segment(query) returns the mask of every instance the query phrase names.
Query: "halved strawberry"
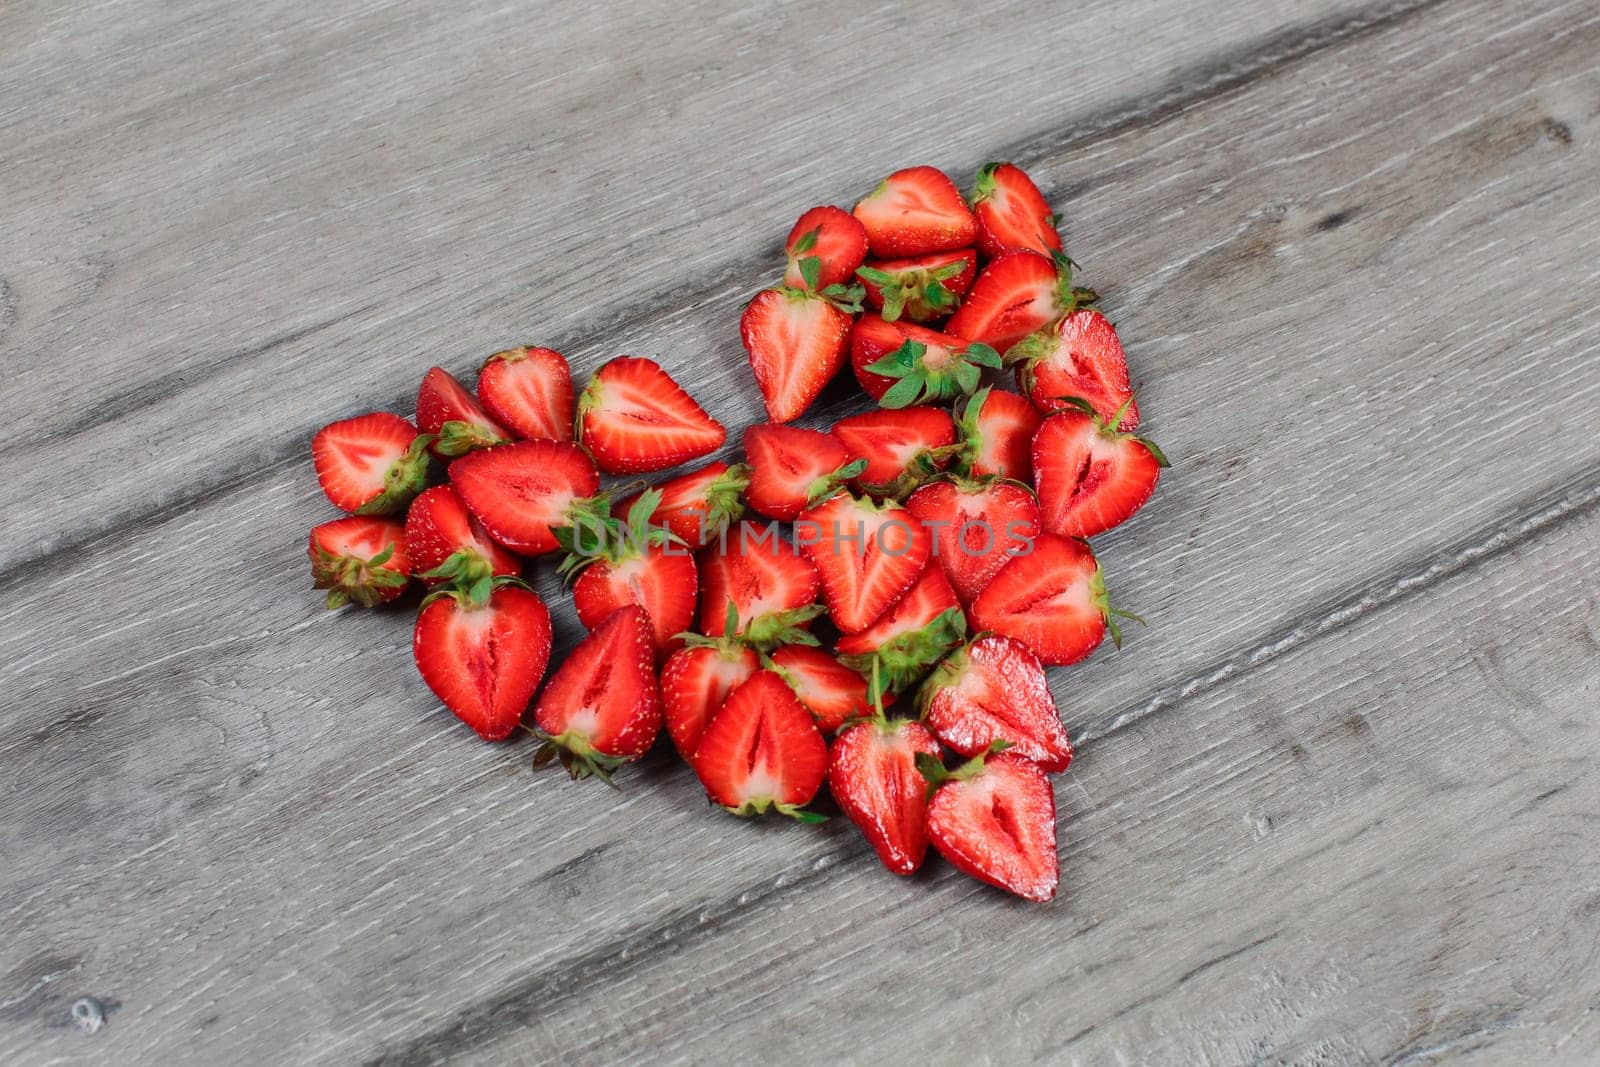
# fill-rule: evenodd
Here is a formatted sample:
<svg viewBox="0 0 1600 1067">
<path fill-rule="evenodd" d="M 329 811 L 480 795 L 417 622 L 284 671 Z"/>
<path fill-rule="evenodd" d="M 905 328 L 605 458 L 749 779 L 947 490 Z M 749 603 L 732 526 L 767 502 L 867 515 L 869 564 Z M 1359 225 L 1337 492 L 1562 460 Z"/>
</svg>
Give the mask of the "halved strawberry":
<svg viewBox="0 0 1600 1067">
<path fill-rule="evenodd" d="M 1051 695 L 1041 663 L 1023 644 L 997 634 L 984 634 L 951 655 L 932 672 L 917 696 L 922 720 L 945 745 L 963 756 L 974 757 L 986 752 L 996 740 L 1008 743 L 1013 751 L 1033 761 L 1049 774 L 1066 770 L 1074 750 Z"/>
<path fill-rule="evenodd" d="M 984 388 L 975 393 L 967 403 L 959 422 L 963 448 L 954 465 L 972 478 L 993 476 L 1030 484 L 1032 479 L 1032 440 L 1043 417 L 1027 398 L 1003 390 Z"/>
<path fill-rule="evenodd" d="M 972 393 L 978 387 L 982 367 L 999 368 L 1000 356 L 989 346 L 969 342 L 906 322 L 891 323 L 872 315 L 863 315 L 856 323 L 851 332 L 851 363 L 856 376 L 865 391 L 886 408 L 903 408 L 916 404 L 947 400 Z"/>
<path fill-rule="evenodd" d="M 661 499 L 652 517 L 652 523 L 663 527 L 688 545 L 698 547 L 714 539 L 729 525 L 741 518 L 745 507 L 744 495 L 750 479 L 750 468 L 742 464 L 731 466 L 720 461 L 715 461 L 695 471 L 664 481 L 655 487 L 661 494 Z M 613 507 L 613 516 L 624 517 L 642 493 L 634 493 L 618 501 Z"/>
<path fill-rule="evenodd" d="M 577 438 L 594 457 L 601 470 L 611 474 L 659 471 L 710 453 L 725 443 L 725 431 L 655 361 L 646 358 L 622 356 L 605 363 L 593 375 L 577 403 Z"/>
<path fill-rule="evenodd" d="M 1113 325 L 1100 312 L 1086 308 L 1066 315 L 1061 321 L 1016 343 L 1005 355 L 1005 365 L 1015 367 L 1019 386 L 1042 412 L 1072 408 L 1073 397 L 1085 401 L 1104 419 L 1122 410 L 1118 428 L 1130 432 L 1138 427 L 1139 414 L 1130 385 L 1125 355 Z"/>
<path fill-rule="evenodd" d="M 330 502 L 343 511 L 364 515 L 387 515 L 403 510 L 425 486 L 428 468 L 428 447 L 434 438 L 419 434 L 413 424 L 391 413 L 375 412 L 331 423 L 317 432 L 312 439 L 312 454 L 319 481 Z"/>
<path fill-rule="evenodd" d="M 1100 569 L 1087 543 L 1042 533 L 1035 539 L 1033 552 L 1016 556 L 1004 565 L 973 603 L 968 616 L 975 631 L 993 631 L 1023 643 L 1046 665 L 1067 665 L 1081 660 L 1099 645 L 1108 629 L 1119 648 L 1122 640 L 1116 617 L 1137 618 L 1110 606 Z"/>
<path fill-rule="evenodd" d="M 1070 261 L 1058 253 L 1054 259 L 1029 250 L 1004 253 L 990 262 L 978 276 L 959 309 L 946 325 L 947 333 L 986 344 L 1005 354 L 1015 343 L 1094 298 L 1092 291 L 1073 287 Z"/>
<path fill-rule="evenodd" d="M 893 322 L 903 318 L 920 323 L 947 316 L 954 311 L 973 281 L 977 259 L 975 251 L 971 248 L 905 258 L 869 260 L 855 271 L 864 285 L 866 305 L 880 312 L 884 321 Z"/>
<path fill-rule="evenodd" d="M 364 516 L 350 516 L 320 524 L 311 530 L 308 549 L 315 589 L 329 589 L 326 601 L 331 610 L 353 601 L 365 608 L 395 600 L 403 593 L 412 570 L 405 527 L 396 520 Z"/>
<path fill-rule="evenodd" d="M 522 439 L 570 441 L 573 435 L 574 409 L 574 392 L 568 363 L 561 354 L 548 348 L 523 346 L 491 354 L 480 369 L 477 385 L 478 397 L 488 414 Z"/>
<path fill-rule="evenodd" d="M 789 422 L 803 414 L 844 363 L 853 312 L 860 309 L 848 294 L 832 299 L 822 293 L 788 286 L 760 291 L 745 308 L 740 321 L 740 336 L 770 419 L 778 423 Z"/>
<path fill-rule="evenodd" d="M 879 714 L 875 720 L 850 725 L 833 743 L 830 753 L 828 776 L 830 791 L 849 819 L 862 831 L 885 867 L 896 874 L 909 875 L 922 866 L 928 843 L 926 828 L 927 786 L 916 765 L 918 756 L 938 761 L 940 748 L 927 729 L 916 720 L 886 720 Z"/>
<path fill-rule="evenodd" d="M 785 247 L 788 266 L 782 284 L 792 288 L 806 288 L 815 291 L 849 282 L 867 254 L 867 235 L 860 223 L 849 213 L 835 206 L 828 205 L 812 208 L 801 215 L 788 236 Z M 815 266 L 801 269 L 807 259 L 815 259 Z M 808 271 L 814 272 L 815 277 L 807 278 Z"/>
<path fill-rule="evenodd" d="M 1153 442 L 1113 428 L 1123 418 L 1120 410 L 1106 420 L 1089 411 L 1064 411 L 1045 418 L 1033 442 L 1034 472 L 1043 528 L 1062 537 L 1090 537 L 1111 529 L 1131 517 L 1152 494 L 1162 468 L 1168 466 L 1165 456 Z"/>
<path fill-rule="evenodd" d="M 590 632 L 559 666 L 539 697 L 534 714 L 537 731 L 546 741 L 533 760 L 537 767 L 558 755 L 574 779 L 593 774 L 608 782 L 615 769 L 642 756 L 655 740 L 662 722 L 649 621 L 642 607 L 628 605 L 617 609 Z"/>
<path fill-rule="evenodd" d="M 976 221 L 955 184 L 942 172 L 932 166 L 919 166 L 896 171 L 883 180 L 874 191 L 854 205 L 853 214 L 865 229 L 872 254 L 881 257 L 906 257 L 964 248 L 972 245 L 976 237 Z"/>
<path fill-rule="evenodd" d="M 451 581 L 469 588 L 478 587 L 480 594 L 474 598 L 480 601 L 488 594 L 488 584 L 493 577 L 520 574 L 521 560 L 492 540 L 479 522 L 473 518 L 455 490 L 447 484 L 425 490 L 414 499 L 407 513 L 405 529 L 407 546 L 412 565 L 418 576 L 431 582 Z"/>
<path fill-rule="evenodd" d="M 504 740 L 516 728 L 546 669 L 552 644 L 549 612 L 538 596 L 515 579 L 500 579 L 484 603 L 474 604 L 467 593 L 450 588 L 431 594 L 419 613 L 413 635 L 413 656 L 424 680 L 440 701 L 485 740 Z"/>
<path fill-rule="evenodd" d="M 660 682 L 664 723 L 675 747 L 687 762 L 691 760 L 704 727 L 719 710 L 732 691 L 761 669 L 758 654 L 737 638 L 705 638 L 697 636 L 688 637 L 686 646 L 671 655 L 662 668 Z"/>
<path fill-rule="evenodd" d="M 746 816 L 773 810 L 806 821 L 820 821 L 821 816 L 801 810 L 819 790 L 827 769 L 827 747 L 810 714 L 779 676 L 763 669 L 735 689 L 701 733 L 692 763 L 711 801 L 737 815 Z"/>
<path fill-rule="evenodd" d="M 978 227 L 978 247 L 988 256 L 998 256 L 1008 251 L 1029 250 L 1048 255 L 1062 247 L 1054 216 L 1049 205 L 1031 178 L 1020 168 L 1011 163 L 990 162 L 978 172 L 972 197 L 972 204 Z"/>
<path fill-rule="evenodd" d="M 902 498 L 938 473 L 957 450 L 955 427 L 949 413 L 934 407 L 912 407 L 903 409 L 883 409 L 865 412 L 839 420 L 831 432 L 845 447 L 852 460 L 866 460 L 866 467 L 856 479 L 856 484 L 865 492 L 880 498 Z"/>
<path fill-rule="evenodd" d="M 700 612 L 700 630 L 711 637 L 723 637 L 730 612 L 740 623 L 739 633 L 750 645 L 767 650 L 781 643 L 812 640 L 804 630 L 823 610 L 815 603 L 821 583 L 815 569 L 782 534 L 772 528 L 745 522 L 733 527 L 698 554 L 703 595 Z"/>
<path fill-rule="evenodd" d="M 934 558 L 961 602 L 969 606 L 999 571 L 1014 556 L 1030 550 L 1039 530 L 1039 505 L 1025 486 L 1012 482 L 989 479 L 954 479 L 936 481 L 918 489 L 907 501 L 907 510 L 932 533 Z"/>
<path fill-rule="evenodd" d="M 569 554 L 557 570 L 564 575 L 579 574 L 572 587 L 575 608 L 581 622 L 591 631 L 624 605 L 640 605 L 647 613 L 657 654 L 664 654 L 679 646 L 675 637 L 693 625 L 697 591 L 696 567 L 687 547 L 673 542 L 670 533 L 650 520 L 661 498 L 659 489 L 644 492 L 630 509 L 625 521 L 610 519 L 599 529 L 560 529 L 556 535 Z"/>
<path fill-rule="evenodd" d="M 541 555 L 560 547 L 553 530 L 580 522 L 597 523 L 605 518 L 606 501 L 592 499 L 599 489 L 599 477 L 589 457 L 573 443 L 549 441 L 525 441 L 469 453 L 449 465 L 451 483 L 471 513 L 497 542 L 523 555 Z"/>
<path fill-rule="evenodd" d="M 477 399 L 456 379 L 437 365 L 427 372 L 420 387 L 416 405 L 418 427 L 424 433 L 433 434 L 436 438 L 430 446 L 435 455 L 446 458 L 458 457 L 472 450 L 509 442 L 511 433 L 489 417 Z"/>
<path fill-rule="evenodd" d="M 746 499 L 751 508 L 769 518 L 785 521 L 793 520 L 804 508 L 837 492 L 848 480 L 861 474 L 867 465 L 862 461 L 852 462 L 844 445 L 831 435 L 812 430 L 769 423 L 749 426 L 744 432 L 743 443 L 750 470 Z"/>
<path fill-rule="evenodd" d="M 1002 751 L 997 754 L 977 757 L 948 772 L 936 758 L 918 756 L 917 765 L 934 790 L 927 807 L 927 829 L 930 842 L 957 870 L 1028 900 L 1042 902 L 1054 899 L 1059 881 L 1054 798 L 1050 783 L 1038 766 L 1018 753 Z"/>
<path fill-rule="evenodd" d="M 857 671 L 843 664 L 827 651 L 811 645 L 789 644 L 778 648 L 767 657 L 766 666 L 782 677 L 813 716 L 819 729 L 830 735 L 848 720 L 871 713 L 872 706 L 868 698 L 868 680 Z"/>
<path fill-rule="evenodd" d="M 931 551 L 929 533 L 901 506 L 890 503 L 880 504 L 842 493 L 802 513 L 796 523 L 796 538 L 820 577 L 823 595 L 832 619 L 841 632 L 848 634 L 866 629 L 910 589 L 926 565 Z"/>
<path fill-rule="evenodd" d="M 864 675 L 878 679 L 881 692 L 901 693 L 911 688 L 965 638 L 966 626 L 960 603 L 940 567 L 931 559 L 910 589 L 866 629 L 841 636 L 836 647 L 842 662 Z"/>
</svg>

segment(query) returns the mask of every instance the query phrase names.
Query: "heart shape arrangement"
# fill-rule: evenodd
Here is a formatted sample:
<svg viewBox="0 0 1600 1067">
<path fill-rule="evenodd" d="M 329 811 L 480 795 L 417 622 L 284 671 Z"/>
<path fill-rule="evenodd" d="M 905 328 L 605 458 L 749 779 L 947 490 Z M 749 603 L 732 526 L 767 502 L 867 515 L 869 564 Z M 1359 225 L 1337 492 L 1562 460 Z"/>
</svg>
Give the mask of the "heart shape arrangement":
<svg viewBox="0 0 1600 1067">
<path fill-rule="evenodd" d="M 1059 882 L 1052 775 L 1066 769 L 1074 752 L 1046 682 L 1045 668 L 1078 662 L 1120 628 L 1088 539 L 1125 521 L 1150 497 L 1166 459 L 1135 431 L 1140 422 L 1118 333 L 1074 280 L 1051 210 L 1031 178 L 1009 162 L 982 167 L 969 200 L 942 171 L 924 165 L 894 172 L 849 212 L 829 205 L 806 210 L 787 237 L 785 277 L 745 306 L 740 333 L 770 421 L 744 429 L 745 463 L 713 462 L 650 487 L 603 488 L 601 476 L 655 473 L 707 456 L 725 444 L 726 431 L 653 360 L 623 355 L 602 365 L 575 396 L 567 360 L 553 350 L 528 346 L 490 355 L 472 392 L 438 366 L 424 376 L 413 422 L 382 411 L 334 422 L 314 435 L 312 457 L 328 499 L 348 515 L 313 528 L 309 549 L 315 583 L 332 607 L 391 603 L 416 579 L 428 587 L 415 622 L 413 652 L 422 678 L 445 705 L 485 740 L 502 741 L 521 729 L 541 739 L 535 767 L 558 757 L 574 778 L 611 776 L 649 750 L 663 728 L 715 804 L 740 817 L 775 812 L 809 823 L 825 817 L 807 808 L 824 785 L 892 872 L 918 870 L 930 843 L 959 870 L 1032 901 L 1052 900 Z M 552 629 L 546 604 L 521 578 L 528 559 L 557 555 L 588 636 L 548 675 Z M 790 426 L 848 362 L 872 406 L 821 431 Z M 1020 392 L 983 384 L 1010 367 Z"/>
</svg>

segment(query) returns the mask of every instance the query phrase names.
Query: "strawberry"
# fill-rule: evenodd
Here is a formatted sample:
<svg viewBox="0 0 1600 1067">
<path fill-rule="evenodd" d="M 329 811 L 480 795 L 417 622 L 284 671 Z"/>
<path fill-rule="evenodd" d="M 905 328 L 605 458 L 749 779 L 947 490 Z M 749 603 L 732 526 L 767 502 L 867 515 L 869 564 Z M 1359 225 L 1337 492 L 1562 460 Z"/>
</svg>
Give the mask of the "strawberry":
<svg viewBox="0 0 1600 1067">
<path fill-rule="evenodd" d="M 1050 783 L 1038 766 L 1018 753 L 1002 751 L 992 755 L 976 757 L 950 772 L 935 757 L 917 756 L 917 764 L 932 789 L 927 808 L 927 832 L 931 843 L 957 870 L 1030 901 L 1044 902 L 1054 898 L 1059 882 L 1054 798 Z"/>
<path fill-rule="evenodd" d="M 935 481 L 918 489 L 907 501 L 907 509 L 917 521 L 932 532 L 934 558 L 962 604 L 970 605 L 997 573 L 1015 555 L 1029 551 L 1039 530 L 1039 506 L 1032 493 L 1019 483 L 990 479 L 956 479 Z"/>
<path fill-rule="evenodd" d="M 903 318 L 919 323 L 948 316 L 956 309 L 962 296 L 972 284 L 976 265 L 976 253 L 971 248 L 898 259 L 869 260 L 855 271 L 864 286 L 866 305 L 880 312 L 883 319 L 890 322 Z"/>
<path fill-rule="evenodd" d="M 823 595 L 833 622 L 846 635 L 864 630 L 911 588 L 927 563 L 932 547 L 927 533 L 902 506 L 887 503 L 881 505 L 842 493 L 802 513 L 796 524 L 796 538 L 820 577 Z"/>
<path fill-rule="evenodd" d="M 865 258 L 867 250 L 867 234 L 854 216 L 837 207 L 829 205 L 812 208 L 801 215 L 788 236 L 785 247 L 788 265 L 782 285 L 792 288 L 805 288 L 815 291 L 848 283 Z M 808 258 L 815 260 L 815 267 L 802 268 Z M 807 278 L 807 270 L 814 271 L 815 278 Z"/>
<path fill-rule="evenodd" d="M 489 582 L 495 576 L 520 574 L 521 562 L 516 556 L 493 541 L 478 521 L 472 517 L 454 489 L 446 484 L 425 490 L 414 499 L 408 511 L 405 526 L 406 542 L 413 569 L 421 577 L 435 581 L 450 580 L 470 587 Z M 480 601 L 487 597 L 488 590 L 485 584 L 475 599 Z"/>
<path fill-rule="evenodd" d="M 995 476 L 1029 484 L 1032 480 L 1032 442 L 1041 420 L 1041 414 L 1027 398 L 1003 390 L 984 388 L 975 393 L 967 403 L 959 422 L 963 448 L 955 465 L 971 477 Z"/>
<path fill-rule="evenodd" d="M 769 518 L 784 521 L 793 520 L 805 508 L 836 493 L 848 480 L 861 474 L 867 465 L 862 461 L 852 462 L 843 444 L 829 434 L 778 424 L 756 424 L 744 430 L 743 443 L 750 470 L 746 501 L 752 509 Z"/>
<path fill-rule="evenodd" d="M 1124 418 L 1122 409 L 1104 420 L 1084 403 L 1085 411 L 1064 411 L 1045 418 L 1033 442 L 1034 472 L 1043 528 L 1062 537 L 1090 537 L 1114 528 L 1133 515 L 1152 494 L 1162 468 L 1169 465 L 1163 453 L 1153 442 L 1113 428 Z"/>
<path fill-rule="evenodd" d="M 961 306 L 945 326 L 952 335 L 992 346 L 1003 354 L 1017 342 L 1096 297 L 1092 291 L 1072 286 L 1070 261 L 1058 253 L 1054 259 L 1029 250 L 1004 253 L 991 261 L 977 277 Z"/>
<path fill-rule="evenodd" d="M 420 435 L 412 424 L 394 414 L 375 412 L 331 423 L 317 432 L 312 439 L 313 462 L 321 485 L 331 504 L 344 511 L 362 515 L 387 515 L 403 510 L 414 496 L 425 487 L 428 470 L 428 447 L 434 439 L 428 435 Z"/>
<path fill-rule="evenodd" d="M 848 818 L 861 830 L 886 868 L 896 874 L 909 875 L 922 866 L 928 843 L 926 827 L 927 787 L 916 765 L 919 757 L 937 762 L 940 752 L 937 742 L 920 722 L 906 719 L 886 720 L 880 708 L 871 720 L 850 725 L 834 740 L 829 756 L 828 779 L 830 791 Z"/>
<path fill-rule="evenodd" d="M 894 323 L 866 314 L 854 325 L 851 335 L 851 362 L 857 378 L 864 390 L 884 408 L 903 408 L 914 404 L 936 402 L 970 394 L 978 387 L 982 367 L 1000 368 L 1000 355 L 986 345 L 972 343 L 909 323 Z"/>
<path fill-rule="evenodd" d="M 869 714 L 872 707 L 868 699 L 868 682 L 859 672 L 845 665 L 824 649 L 804 644 L 790 644 L 778 648 L 767 657 L 766 666 L 781 676 L 811 713 L 822 733 L 831 734 L 849 719 Z"/>
<path fill-rule="evenodd" d="M 970 607 L 969 620 L 975 631 L 992 631 L 1024 643 L 1045 665 L 1067 665 L 1082 659 L 1099 645 L 1108 629 L 1119 649 L 1122 639 L 1116 618 L 1138 618 L 1110 607 L 1099 565 L 1086 542 L 1040 533 L 1031 553 L 1016 556 L 1004 565 Z"/>
<path fill-rule="evenodd" d="M 789 422 L 803 414 L 844 363 L 853 313 L 859 310 L 859 291 L 836 285 L 821 291 L 785 286 L 759 292 L 746 307 L 740 321 L 740 336 L 770 419 L 778 423 Z"/>
<path fill-rule="evenodd" d="M 1064 771 L 1073 757 L 1073 747 L 1059 716 L 1040 661 L 1021 643 L 996 634 L 985 634 L 951 655 L 932 672 L 917 696 L 922 720 L 941 742 L 963 756 L 974 757 L 988 750 L 994 741 L 1006 741 L 1016 753 L 1033 761 L 1049 774 Z"/>
<path fill-rule="evenodd" d="M 879 681 L 884 692 L 906 692 L 966 636 L 966 628 L 961 606 L 941 568 L 930 559 L 911 589 L 866 629 L 840 637 L 836 648 L 842 663 Z"/>
<path fill-rule="evenodd" d="M 523 439 L 570 441 L 573 435 L 574 392 L 568 363 L 560 353 L 546 348 L 523 346 L 492 354 L 479 371 L 477 391 L 480 402 L 492 418 Z"/>
<path fill-rule="evenodd" d="M 1130 432 L 1138 427 L 1139 413 L 1131 390 L 1125 356 L 1114 326 L 1100 312 L 1088 309 L 1073 311 L 1056 324 L 1018 341 L 1005 355 L 1005 365 L 1015 367 L 1019 386 L 1038 408 L 1045 412 L 1071 407 L 1073 397 L 1086 401 L 1103 419 L 1121 411 L 1118 428 Z"/>
<path fill-rule="evenodd" d="M 308 552 L 311 563 L 315 589 L 329 589 L 326 601 L 331 610 L 352 601 L 366 608 L 397 599 L 404 591 L 412 566 L 408 556 L 406 529 L 396 520 L 364 516 L 348 516 L 317 525 L 310 533 Z"/>
<path fill-rule="evenodd" d="M 896 171 L 883 180 L 874 191 L 854 206 L 853 213 L 865 229 L 872 254 L 879 257 L 908 257 L 970 247 L 976 238 L 976 221 L 956 186 L 944 173 L 930 166 L 919 166 Z"/>
<path fill-rule="evenodd" d="M 852 460 L 864 460 L 867 466 L 856 478 L 857 486 L 874 497 L 901 498 L 938 473 L 957 449 L 954 423 L 946 412 L 933 407 L 912 407 L 898 410 L 886 409 L 865 412 L 839 420 L 831 432 L 845 447 Z"/>
<path fill-rule="evenodd" d="M 827 746 L 808 712 L 784 681 L 771 671 L 761 670 L 734 690 L 701 733 L 692 762 L 710 800 L 737 815 L 750 816 L 773 810 L 807 822 L 820 821 L 823 817 L 801 809 L 820 789 L 828 765 Z"/>
<path fill-rule="evenodd" d="M 671 655 L 663 666 L 660 681 L 664 723 L 675 747 L 687 762 L 691 759 L 706 724 L 720 709 L 729 694 L 762 668 L 758 654 L 737 638 L 708 638 L 692 635 L 686 639 L 686 646 Z"/>
<path fill-rule="evenodd" d="M 687 545 L 698 547 L 717 537 L 728 525 L 741 517 L 745 508 L 744 494 L 750 478 L 750 467 L 715 461 L 697 470 L 668 480 L 655 487 L 662 495 L 651 522 L 663 527 Z M 613 516 L 624 516 L 641 494 L 635 493 L 620 500 L 613 507 Z"/>
<path fill-rule="evenodd" d="M 823 611 L 815 602 L 820 587 L 817 572 L 792 543 L 775 530 L 747 522 L 738 525 L 700 552 L 699 563 L 703 594 L 700 612 L 700 631 L 712 637 L 724 636 L 727 619 L 744 620 L 739 634 L 754 647 L 767 650 L 781 643 L 816 640 L 804 632 L 808 624 Z"/>
<path fill-rule="evenodd" d="M 605 499 L 592 499 L 599 489 L 599 477 L 589 457 L 573 443 L 547 441 L 524 441 L 469 453 L 451 463 L 449 470 L 451 483 L 471 513 L 497 542 L 522 555 L 541 555 L 560 547 L 554 529 L 579 523 L 602 523 L 607 511 Z"/>
<path fill-rule="evenodd" d="M 618 608 L 591 631 L 559 666 L 541 693 L 534 712 L 537 733 L 546 741 L 534 758 L 536 768 L 558 755 L 574 779 L 595 775 L 610 784 L 610 774 L 624 764 L 638 759 L 651 747 L 661 727 L 661 713 L 649 622 L 644 610 L 635 604 Z"/>
<path fill-rule="evenodd" d="M 651 517 L 662 496 L 659 489 L 644 492 L 630 509 L 624 523 L 608 518 L 603 528 L 561 528 L 556 535 L 569 554 L 557 570 L 564 575 L 578 574 L 573 586 L 574 605 L 581 622 L 592 630 L 624 605 L 638 605 L 647 612 L 656 651 L 662 654 L 675 648 L 674 638 L 693 624 L 697 590 L 696 564 L 686 547 L 671 540 L 672 535 L 662 527 L 651 525 Z"/>
<path fill-rule="evenodd" d="M 489 417 L 477 399 L 448 372 L 437 366 L 429 370 L 422 381 L 416 404 L 418 428 L 424 433 L 436 435 L 430 447 L 435 455 L 445 458 L 457 457 L 475 449 L 488 447 L 510 441 L 510 433 Z"/>
<path fill-rule="evenodd" d="M 609 361 L 595 372 L 577 403 L 578 440 L 587 448 L 602 471 L 613 474 L 659 471 L 707 454 L 724 444 L 726 433 L 653 359 L 623 356 Z"/>
<path fill-rule="evenodd" d="M 429 595 L 417 617 L 413 638 L 413 655 L 425 683 L 448 708 L 484 739 L 498 741 L 507 738 L 517 726 L 545 671 L 551 648 L 551 619 L 542 599 L 516 579 L 499 578 L 485 602 L 474 604 L 469 594 L 449 587 Z"/>
<path fill-rule="evenodd" d="M 1047 255 L 1060 250 L 1062 246 L 1054 215 L 1039 189 L 1024 171 L 1013 164 L 990 162 L 978 172 L 971 201 L 977 222 L 977 246 L 986 256 L 995 257 L 1008 251 L 1029 250 Z"/>
</svg>

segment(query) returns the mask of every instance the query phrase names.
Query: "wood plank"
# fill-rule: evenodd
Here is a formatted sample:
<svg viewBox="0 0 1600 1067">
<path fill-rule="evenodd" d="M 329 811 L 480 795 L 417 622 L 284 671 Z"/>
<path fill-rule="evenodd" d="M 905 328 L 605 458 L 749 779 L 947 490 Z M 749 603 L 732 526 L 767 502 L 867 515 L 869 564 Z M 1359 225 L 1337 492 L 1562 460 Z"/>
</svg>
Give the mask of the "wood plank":
<svg viewBox="0 0 1600 1067">
<path fill-rule="evenodd" d="M 1197 20 L 1150 1 L 1079 5 L 1069 32 L 1041 33 L 1037 7 L 860 5 L 838 0 L 795 6 L 702 5 L 694 18 L 625 8 L 371 1 L 321 12 L 284 0 L 272 3 L 121 7 L 8 4 L 0 17 L 0 177 L 8 213 L 0 271 L 0 365 L 28 376 L 0 399 L 10 444 L 0 448 L 0 472 L 12 499 L 0 571 L 245 477 L 300 451 L 317 425 L 369 405 L 409 408 L 421 369 L 434 360 L 466 374 L 488 353 L 529 338 L 566 349 L 585 371 L 640 336 L 703 388 L 740 360 L 735 329 L 741 297 L 773 276 L 774 251 L 796 214 L 814 202 L 853 199 L 908 158 L 950 166 L 964 177 L 988 154 L 1055 130 L 1084 128 L 1198 94 L 1412 10 L 1418 2 L 1298 1 L 1217 5 Z M 876 100 L 903 90 L 892 42 L 916 40 L 916 101 L 897 122 L 878 121 Z M 687 312 L 710 343 L 663 329 Z M 749 417 L 751 396 L 733 394 L 724 414 Z"/>
</svg>

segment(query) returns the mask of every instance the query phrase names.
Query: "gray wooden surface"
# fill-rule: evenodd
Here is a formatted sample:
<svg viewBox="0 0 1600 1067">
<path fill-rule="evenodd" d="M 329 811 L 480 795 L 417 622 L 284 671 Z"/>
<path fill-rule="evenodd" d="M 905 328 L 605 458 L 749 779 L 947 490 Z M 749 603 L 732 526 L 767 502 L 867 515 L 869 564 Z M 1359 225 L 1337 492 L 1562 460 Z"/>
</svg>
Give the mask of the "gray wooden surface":
<svg viewBox="0 0 1600 1067">
<path fill-rule="evenodd" d="M 781 1061 L 1210 1062 L 1594 1062 L 1600 1045 L 1600 308 L 1600 3 L 1415 2 L 1021 5 L 660 5 L 9 3 L 0 6 L 0 469 L 9 497 L 0 517 L 0 1063 Z M 657 355 L 718 416 L 740 425 L 761 411 L 736 335 L 742 297 L 777 271 L 777 244 L 800 208 L 852 199 L 893 166 L 929 161 L 966 176 L 992 156 L 1024 163 L 1063 211 L 1068 245 L 1120 324 L 1150 430 L 1177 464 L 1148 508 L 1098 544 L 1115 597 L 1153 623 L 1053 681 L 1081 755 L 1058 784 L 1064 891 L 1048 908 L 1014 903 L 938 865 L 909 882 L 888 877 L 850 826 L 744 825 L 707 809 L 689 773 L 662 752 L 626 775 L 623 794 L 528 769 L 528 746 L 485 747 L 443 713 L 414 674 L 404 613 L 325 613 L 307 586 L 303 531 L 328 514 L 305 453 L 308 435 L 326 420 L 379 404 L 403 410 L 429 362 L 465 373 L 487 352 L 524 340 L 563 348 L 581 373 L 620 351 Z M 546 579 L 563 642 L 578 632 L 569 607 Z M 83 996 L 107 1011 L 95 1033 L 71 1017 Z M 854 402 L 841 388 L 815 414 L 825 421 Z"/>
</svg>

